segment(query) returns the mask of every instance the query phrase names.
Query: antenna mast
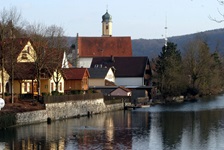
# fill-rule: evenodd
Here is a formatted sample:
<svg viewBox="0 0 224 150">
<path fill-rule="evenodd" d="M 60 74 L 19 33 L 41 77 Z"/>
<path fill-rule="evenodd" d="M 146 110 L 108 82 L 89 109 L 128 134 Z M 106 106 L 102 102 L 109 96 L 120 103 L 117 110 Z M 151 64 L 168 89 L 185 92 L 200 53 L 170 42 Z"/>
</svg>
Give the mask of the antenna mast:
<svg viewBox="0 0 224 150">
<path fill-rule="evenodd" d="M 167 28 L 168 30 L 167 23 L 167 17 L 166 15 L 165 22 L 165 29 L 164 27 L 165 31 L 165 42 L 164 47 L 165 45 L 165 52 L 167 49 L 167 44 L 168 40 L 167 35 Z"/>
</svg>

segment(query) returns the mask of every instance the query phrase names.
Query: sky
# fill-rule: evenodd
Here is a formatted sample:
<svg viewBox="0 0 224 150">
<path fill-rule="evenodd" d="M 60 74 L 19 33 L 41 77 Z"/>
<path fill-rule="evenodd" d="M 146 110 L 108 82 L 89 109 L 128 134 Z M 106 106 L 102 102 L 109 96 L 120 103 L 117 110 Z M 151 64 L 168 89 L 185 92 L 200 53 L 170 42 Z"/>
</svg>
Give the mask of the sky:
<svg viewBox="0 0 224 150">
<path fill-rule="evenodd" d="M 219 20 L 224 19 L 219 13 L 219 11 L 224 13 L 224 5 L 220 5 L 217 0 L 138 0 L 31 0 L 0 0 L 0 12 L 4 9 L 9 10 L 15 7 L 17 11 L 21 13 L 22 19 L 32 24 L 42 24 L 47 26 L 54 25 L 62 27 L 65 32 L 65 36 L 76 36 L 78 32 L 79 36 L 102 36 L 102 15 L 106 14 L 106 9 L 112 17 L 113 25 L 113 36 L 131 36 L 132 39 L 137 39 L 141 38 L 146 39 L 160 39 L 165 37 L 165 34 L 168 37 L 183 35 L 217 29 L 223 28 L 224 24 L 213 21 L 208 17 L 216 18 Z M 164 30 L 167 25 L 167 31 Z"/>
</svg>

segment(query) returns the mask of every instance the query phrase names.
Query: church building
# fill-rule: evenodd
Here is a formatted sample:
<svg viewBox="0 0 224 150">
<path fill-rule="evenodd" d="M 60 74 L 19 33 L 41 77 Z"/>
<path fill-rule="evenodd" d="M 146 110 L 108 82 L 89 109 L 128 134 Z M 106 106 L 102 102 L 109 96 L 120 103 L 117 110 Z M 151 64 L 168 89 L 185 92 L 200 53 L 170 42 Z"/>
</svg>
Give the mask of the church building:
<svg viewBox="0 0 224 150">
<path fill-rule="evenodd" d="M 129 36 L 116 37 L 112 36 L 112 16 L 106 10 L 106 12 L 102 17 L 102 36 L 100 37 L 84 37 L 80 36 L 77 34 L 75 46 L 74 63 L 75 67 L 80 67 L 89 68 L 91 64 L 93 58 L 98 57 L 112 57 L 110 56 L 117 57 L 132 57 L 132 46 L 131 37 Z"/>
</svg>

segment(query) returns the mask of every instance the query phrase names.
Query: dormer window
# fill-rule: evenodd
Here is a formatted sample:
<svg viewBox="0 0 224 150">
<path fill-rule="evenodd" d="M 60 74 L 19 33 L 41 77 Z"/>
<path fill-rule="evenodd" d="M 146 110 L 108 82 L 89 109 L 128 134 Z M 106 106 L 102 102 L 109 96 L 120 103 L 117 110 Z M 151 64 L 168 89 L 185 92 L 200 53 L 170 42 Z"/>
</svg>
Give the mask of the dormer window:
<svg viewBox="0 0 224 150">
<path fill-rule="evenodd" d="M 30 54 L 30 47 L 28 46 L 27 45 L 26 50 L 25 48 L 22 52 L 22 54 L 21 58 L 24 59 L 28 59 L 28 56 L 26 55 Z"/>
<path fill-rule="evenodd" d="M 28 59 L 27 54 L 25 53 L 22 54 L 22 59 Z"/>
</svg>

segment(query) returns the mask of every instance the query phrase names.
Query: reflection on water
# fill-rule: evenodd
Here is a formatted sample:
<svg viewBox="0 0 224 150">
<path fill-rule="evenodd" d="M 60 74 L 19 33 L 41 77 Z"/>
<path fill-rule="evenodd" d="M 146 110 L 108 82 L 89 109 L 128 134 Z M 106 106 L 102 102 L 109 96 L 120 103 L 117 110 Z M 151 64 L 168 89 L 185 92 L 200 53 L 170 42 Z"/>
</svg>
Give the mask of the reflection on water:
<svg viewBox="0 0 224 150">
<path fill-rule="evenodd" d="M 10 149 L 19 150 L 36 149 L 45 150 L 66 149 L 64 150 L 81 149 L 91 149 L 95 150 L 100 149 L 105 149 L 109 150 L 115 149 L 130 150 L 128 149 L 139 150 L 151 149 L 162 150 L 186 150 L 190 149 L 195 150 L 205 149 L 209 150 L 224 149 L 224 143 L 222 139 L 224 138 L 224 96 L 218 96 L 205 99 L 202 99 L 195 103 L 187 103 L 175 105 L 163 106 L 156 106 L 128 111 L 118 111 L 104 114 L 94 115 L 90 118 L 84 117 L 64 120 L 53 122 L 49 125 L 45 123 L 24 126 L 0 131 L 0 149 L 12 150 Z"/>
</svg>

